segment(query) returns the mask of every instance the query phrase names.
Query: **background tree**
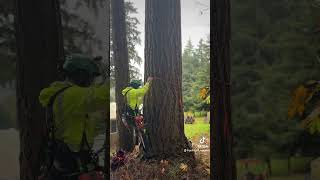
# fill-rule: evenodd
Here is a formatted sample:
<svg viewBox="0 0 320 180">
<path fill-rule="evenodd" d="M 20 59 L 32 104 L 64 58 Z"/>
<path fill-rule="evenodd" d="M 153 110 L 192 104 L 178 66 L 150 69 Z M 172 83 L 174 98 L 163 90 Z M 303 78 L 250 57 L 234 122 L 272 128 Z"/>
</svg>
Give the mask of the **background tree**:
<svg viewBox="0 0 320 180">
<path fill-rule="evenodd" d="M 182 58 L 182 83 L 183 97 L 184 107 L 184 111 L 193 111 L 195 110 L 194 105 L 196 104 L 196 100 L 194 94 L 192 94 L 193 85 L 196 79 L 196 74 L 197 70 L 196 67 L 198 67 L 199 61 L 195 56 L 195 52 L 194 48 L 190 39 L 189 39 L 183 53 Z"/>
<path fill-rule="evenodd" d="M 14 26 L 13 24 L 14 20 L 13 11 L 14 7 L 13 5 L 14 1 L 2 1 L 4 0 L 0 1 L 0 64 L 1 62 L 0 71 L 0 84 L 1 86 L 5 86 L 8 82 L 12 82 L 14 80 L 15 76 L 15 64 L 16 58 L 15 54 L 16 50 L 16 46 L 14 32 Z"/>
<path fill-rule="evenodd" d="M 15 74 L 16 66 L 16 46 L 14 24 L 14 13 L 13 15 L 14 6 L 13 5 L 14 1 L 0 1 L 0 65 L 0 98 L 3 102 L 0 102 L 0 108 L 1 116 L 0 129 L 13 128 L 17 128 L 16 116 L 15 112 L 16 108 L 15 104 L 16 100 L 15 95 L 15 84 L 16 72 Z"/>
<path fill-rule="evenodd" d="M 95 31 L 94 27 L 93 22 L 88 19 L 88 14 L 94 14 L 97 19 L 99 14 L 101 10 L 100 5 L 102 8 L 105 2 L 103 0 L 81 1 L 77 1 L 71 2 L 73 1 L 60 0 L 61 6 L 61 14 L 63 30 L 64 41 L 64 45 L 66 52 L 81 53 L 85 53 L 91 55 L 93 55 L 95 47 L 101 50 L 103 45 L 102 40 L 97 37 Z"/>
<path fill-rule="evenodd" d="M 138 30 L 138 26 L 140 23 L 137 17 L 132 16 L 133 14 L 137 14 L 138 12 L 136 7 L 134 7 L 134 3 L 132 2 L 125 2 L 126 22 L 127 42 L 128 48 L 129 62 L 129 66 L 130 78 L 137 78 L 141 75 L 138 68 L 133 65 L 136 64 L 141 65 L 142 61 L 142 60 L 138 53 L 136 49 L 136 45 L 141 44 L 141 40 L 140 36 L 141 32 L 139 31 Z"/>
<path fill-rule="evenodd" d="M 138 26 L 140 23 L 137 17 L 132 16 L 133 14 L 137 14 L 137 8 L 134 7 L 134 3 L 132 2 L 125 2 L 125 11 L 126 15 L 125 19 L 126 23 L 127 47 L 128 46 L 129 67 L 130 79 L 135 78 L 139 78 L 141 74 L 140 75 L 139 69 L 135 66 L 133 65 L 137 64 L 141 66 L 142 60 L 138 53 L 136 49 L 136 45 L 141 44 L 141 40 L 140 36 L 141 32 L 139 31 L 138 30 Z M 114 61 L 112 57 L 113 51 L 113 49 L 111 49 L 111 67 L 110 65 L 111 71 L 111 87 L 114 88 L 115 79 L 114 78 Z M 111 39 L 111 45 L 113 41 L 111 37 Z M 111 30 L 112 32 L 112 28 L 111 26 Z"/>
<path fill-rule="evenodd" d="M 111 17 L 111 13 L 110 9 L 111 4 L 110 0 L 106 0 L 106 5 L 107 5 L 106 9 L 107 13 L 107 28 L 106 33 L 107 41 L 106 45 L 107 55 L 106 65 L 107 73 L 106 71 L 107 82 L 109 85 L 110 88 L 110 48 L 111 50 L 110 43 L 110 33 Z M 111 123 L 110 118 L 109 113 L 110 115 L 110 104 L 107 108 L 107 112 L 106 113 L 108 117 L 104 120 L 106 120 L 105 124 L 105 141 L 106 147 L 104 157 L 104 162 L 105 174 L 108 175 L 110 174 L 110 165 L 109 158 L 108 158 L 110 155 L 108 150 L 106 149 L 110 147 L 110 121 Z M 108 91 L 108 95 L 110 98 L 110 91 Z M 108 176 L 106 176 L 105 179 L 106 180 L 108 179 Z"/>
<path fill-rule="evenodd" d="M 94 0 L 89 2 L 85 1 L 79 1 L 76 3 L 71 3 L 64 0 L 60 0 L 61 7 L 61 15 L 63 28 L 64 42 L 64 47 L 67 52 L 83 52 L 87 53 L 92 54 L 92 48 L 97 47 L 101 49 L 102 43 L 95 35 L 94 30 L 91 23 L 87 20 L 80 16 L 79 9 L 87 7 L 90 11 L 99 12 L 99 7 L 105 1 L 101 0 Z M 13 86 L 15 78 L 16 66 L 16 43 L 14 33 L 14 1 L 1 0 L 0 3 L 0 60 L 1 65 L 0 68 L 0 84 L 3 86 L 9 83 L 10 86 Z"/>
<path fill-rule="evenodd" d="M 189 40 L 184 50 L 182 57 L 182 88 L 183 92 L 184 112 L 192 111 L 190 112 L 199 111 L 209 111 L 209 106 L 199 95 L 200 90 L 205 87 L 209 86 L 210 56 L 210 52 L 209 39 L 205 40 L 201 39 L 200 40 L 197 47 L 193 47 L 191 40 Z"/>
<path fill-rule="evenodd" d="M 57 0 L 45 1 L 37 0 L 32 3 L 21 0 L 16 0 L 16 30 L 18 59 L 17 63 L 17 96 L 18 118 L 20 133 L 20 179 L 29 180 L 37 179 L 39 172 L 39 167 L 40 159 L 39 155 L 44 146 L 43 141 L 46 135 L 45 116 L 44 111 L 40 104 L 38 99 L 41 88 L 42 89 L 58 78 L 58 70 L 51 67 L 57 67 L 58 63 L 57 60 L 62 58 L 63 46 L 61 34 L 61 28 L 59 12 L 59 4 Z"/>
<path fill-rule="evenodd" d="M 144 114 L 145 120 L 149 125 L 147 128 L 147 135 L 149 136 L 151 145 L 149 155 L 153 155 L 157 158 L 166 158 L 190 155 L 188 153 L 184 153 L 184 149 L 190 148 L 184 133 L 183 108 L 182 105 L 182 70 L 181 47 L 181 11 L 180 0 L 165 0 L 161 1 L 153 0 L 145 0 L 146 21 L 145 36 L 146 43 L 145 52 L 145 77 L 151 76 L 156 78 L 151 85 L 149 93 L 146 95 L 144 103 Z"/>
<path fill-rule="evenodd" d="M 232 1 L 232 35 L 231 52 L 232 66 L 231 70 L 232 88 L 232 113 L 235 141 L 235 151 L 237 158 L 276 156 L 286 157 L 298 153 L 303 145 L 297 145 L 303 141 L 297 140 L 306 136 L 300 133 L 298 121 L 287 121 L 287 111 L 290 101 L 290 93 L 297 85 L 312 79 L 318 79 L 319 75 L 318 69 L 320 64 L 317 58 L 317 52 L 319 48 L 319 34 L 314 34 L 313 32 L 318 23 L 319 10 L 310 3 L 312 1 L 294 1 L 290 2 L 283 0 L 266 2 L 262 0 L 247 2 Z M 315 143 L 314 147 L 320 146 Z M 305 138 L 305 142 L 310 140 Z"/>
<path fill-rule="evenodd" d="M 213 179 L 230 180 L 237 179 L 232 145 L 233 145 L 233 140 L 231 118 L 230 89 L 230 1 L 222 0 L 217 0 L 213 2 L 213 29 L 212 33 L 213 51 L 213 62 L 211 65 L 211 72 L 213 93 L 210 101 L 213 102 L 213 116 L 214 122 L 212 126 L 210 134 L 211 134 L 213 138 L 211 148 L 212 146 L 212 154 L 211 158 L 213 175 Z"/>
<path fill-rule="evenodd" d="M 122 94 L 122 90 L 129 84 L 129 68 L 128 51 L 126 31 L 125 12 L 124 0 L 111 0 L 112 14 L 112 35 L 113 39 L 112 43 L 113 49 L 113 57 L 115 65 L 115 94 L 116 94 L 115 98 L 117 106 L 117 122 L 119 130 L 119 147 L 126 151 L 131 151 L 133 148 L 133 141 L 131 141 L 132 137 L 133 137 L 132 132 L 128 131 L 124 125 L 121 120 L 121 113 L 123 112 L 125 100 Z"/>
</svg>

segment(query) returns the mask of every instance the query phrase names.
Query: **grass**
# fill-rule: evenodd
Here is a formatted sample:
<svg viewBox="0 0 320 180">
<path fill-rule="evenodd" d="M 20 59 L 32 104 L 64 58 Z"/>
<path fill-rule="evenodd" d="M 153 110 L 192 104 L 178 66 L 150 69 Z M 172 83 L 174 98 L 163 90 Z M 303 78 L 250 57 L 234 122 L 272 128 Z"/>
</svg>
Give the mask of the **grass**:
<svg viewBox="0 0 320 180">
<path fill-rule="evenodd" d="M 185 124 L 185 133 L 188 139 L 191 139 L 196 136 L 203 134 L 209 134 L 210 132 L 210 124 L 205 122 L 203 122 L 204 117 L 199 117 L 195 118 L 195 123 L 193 124 Z"/>
<path fill-rule="evenodd" d="M 288 168 L 288 161 L 285 159 L 271 159 L 272 175 L 268 180 L 304 180 L 304 166 L 309 160 L 310 162 L 310 158 L 306 157 L 293 157 L 295 158 L 291 158 L 291 168 L 295 167 L 294 168 L 294 172 L 292 168 L 292 174 L 289 173 Z M 248 170 L 256 174 L 259 174 L 259 172 L 263 172 L 267 168 L 265 163 L 261 163 L 263 164 L 249 164 L 248 166 Z M 237 161 L 237 168 L 238 180 L 246 171 L 244 166 L 238 159 Z"/>
<path fill-rule="evenodd" d="M 265 163 L 260 163 L 262 164 L 248 164 L 248 170 L 251 172 L 255 174 L 259 174 L 264 172 L 265 170 L 266 172 L 266 168 L 267 168 Z M 244 174 L 245 174 L 246 171 L 245 166 L 242 162 L 241 164 L 240 161 L 237 161 L 236 164 L 237 168 L 237 172 L 238 176 L 240 176 Z"/>
<path fill-rule="evenodd" d="M 305 172 L 307 167 L 308 167 L 310 162 L 311 162 L 313 158 L 311 157 L 292 157 L 290 160 L 291 167 L 291 171 L 295 173 L 301 173 Z"/>
<path fill-rule="evenodd" d="M 301 175 L 297 175 L 283 176 L 274 177 L 270 177 L 269 180 L 304 180 L 304 176 L 302 173 Z"/>
<path fill-rule="evenodd" d="M 194 112 L 184 112 L 184 116 L 186 117 L 186 116 L 201 117 L 207 116 L 207 111 L 198 111 Z"/>
<path fill-rule="evenodd" d="M 271 159 L 271 170 L 273 175 L 286 176 L 289 174 L 288 165 L 288 160 L 286 159 Z"/>
</svg>

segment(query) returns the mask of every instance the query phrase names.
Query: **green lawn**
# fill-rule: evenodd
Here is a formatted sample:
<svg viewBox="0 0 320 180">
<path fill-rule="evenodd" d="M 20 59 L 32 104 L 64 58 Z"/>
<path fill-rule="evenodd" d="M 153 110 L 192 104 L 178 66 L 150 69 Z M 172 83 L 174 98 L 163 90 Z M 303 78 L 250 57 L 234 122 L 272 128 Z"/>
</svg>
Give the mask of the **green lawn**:
<svg viewBox="0 0 320 180">
<path fill-rule="evenodd" d="M 304 180 L 304 175 L 292 175 L 290 176 L 282 176 L 274 177 L 270 177 L 269 180 Z"/>
<path fill-rule="evenodd" d="M 271 170 L 273 174 L 274 175 L 281 176 L 285 176 L 289 175 L 288 162 L 288 160 L 286 159 L 271 159 Z"/>
<path fill-rule="evenodd" d="M 204 117 L 197 117 L 199 118 L 195 118 L 195 123 L 193 124 L 185 124 L 185 133 L 188 139 L 192 139 L 190 138 L 203 134 L 209 134 L 210 132 L 210 124 L 208 123 L 203 122 Z"/>
<path fill-rule="evenodd" d="M 293 171 L 291 175 L 288 171 L 287 164 L 288 166 L 288 161 L 284 160 L 271 159 L 271 166 L 273 175 L 267 180 L 304 180 L 304 175 L 302 171 L 301 167 L 304 167 L 305 162 L 309 159 L 308 158 L 302 157 L 299 158 L 295 157 L 296 158 L 292 158 L 291 162 L 292 162 L 291 166 L 300 171 L 302 172 L 298 173 L 293 173 Z M 263 172 L 268 169 L 266 165 L 267 164 L 264 163 L 260 164 L 249 164 L 248 166 L 248 170 L 253 173 L 258 174 Z M 245 165 L 238 160 L 237 160 L 237 170 L 238 180 L 246 171 L 244 166 Z"/>
</svg>

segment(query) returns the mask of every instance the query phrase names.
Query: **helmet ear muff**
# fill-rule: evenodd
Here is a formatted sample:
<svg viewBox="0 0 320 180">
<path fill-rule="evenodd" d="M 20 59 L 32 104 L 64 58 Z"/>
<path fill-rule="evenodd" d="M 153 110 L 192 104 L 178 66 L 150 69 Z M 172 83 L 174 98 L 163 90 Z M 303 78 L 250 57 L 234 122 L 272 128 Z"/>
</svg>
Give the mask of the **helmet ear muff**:
<svg viewBox="0 0 320 180">
<path fill-rule="evenodd" d="M 93 76 L 88 73 L 87 71 L 83 70 L 77 70 L 73 72 L 67 72 L 67 77 L 70 78 L 71 81 L 79 86 L 84 87 L 90 86 L 90 84 L 91 84 L 93 80 Z"/>
<path fill-rule="evenodd" d="M 138 89 L 140 86 L 137 84 L 131 84 L 131 87 L 135 88 L 133 89 Z"/>
<path fill-rule="evenodd" d="M 130 82 L 130 86 L 136 89 L 140 87 L 141 85 L 141 81 L 139 80 L 133 80 Z"/>
</svg>

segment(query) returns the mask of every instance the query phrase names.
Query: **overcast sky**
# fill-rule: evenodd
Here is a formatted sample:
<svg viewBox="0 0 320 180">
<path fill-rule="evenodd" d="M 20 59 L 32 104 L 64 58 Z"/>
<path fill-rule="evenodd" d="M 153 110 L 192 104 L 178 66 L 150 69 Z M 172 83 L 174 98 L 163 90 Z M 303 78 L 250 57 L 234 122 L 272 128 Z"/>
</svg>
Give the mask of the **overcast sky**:
<svg viewBox="0 0 320 180">
<path fill-rule="evenodd" d="M 210 0 L 181 0 L 181 4 L 182 36 L 182 47 L 184 47 L 189 38 L 190 38 L 194 45 L 202 38 L 206 38 L 208 34 L 209 36 L 210 30 L 210 14 L 209 10 L 202 12 L 200 11 L 210 7 Z M 137 48 L 139 55 L 144 60 L 144 39 L 145 5 L 145 0 L 125 0 L 128 1 L 133 2 L 138 10 L 138 14 L 134 15 L 139 19 L 140 23 L 138 27 L 141 33 L 141 37 L 142 43 Z M 142 77 L 144 74 L 144 67 L 142 64 L 139 69 L 143 70 L 141 71 Z"/>
</svg>

